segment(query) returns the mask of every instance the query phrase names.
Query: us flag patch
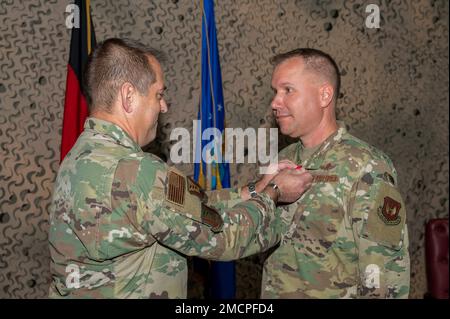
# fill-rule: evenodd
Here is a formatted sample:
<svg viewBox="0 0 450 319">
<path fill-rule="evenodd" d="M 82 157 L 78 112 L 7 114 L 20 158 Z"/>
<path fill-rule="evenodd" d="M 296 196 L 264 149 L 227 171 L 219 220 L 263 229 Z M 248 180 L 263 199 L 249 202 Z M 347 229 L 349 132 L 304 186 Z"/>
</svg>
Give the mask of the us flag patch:
<svg viewBox="0 0 450 319">
<path fill-rule="evenodd" d="M 172 171 L 171 170 L 168 174 L 168 181 L 166 198 L 168 201 L 178 205 L 182 206 L 184 205 L 185 189 L 185 178 L 182 176 Z"/>
</svg>

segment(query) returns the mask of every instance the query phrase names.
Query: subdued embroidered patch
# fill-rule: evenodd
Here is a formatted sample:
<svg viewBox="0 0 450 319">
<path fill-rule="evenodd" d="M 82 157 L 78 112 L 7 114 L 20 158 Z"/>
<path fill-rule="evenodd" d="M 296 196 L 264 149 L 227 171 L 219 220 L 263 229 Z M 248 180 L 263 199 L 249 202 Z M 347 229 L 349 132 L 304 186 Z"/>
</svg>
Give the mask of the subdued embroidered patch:
<svg viewBox="0 0 450 319">
<path fill-rule="evenodd" d="M 338 176 L 336 175 L 313 175 L 313 183 L 326 182 L 338 182 L 339 180 Z"/>
<path fill-rule="evenodd" d="M 210 227 L 213 232 L 220 232 L 223 226 L 223 221 L 221 216 L 218 211 L 214 208 L 205 204 L 208 199 L 208 197 L 201 187 L 190 178 L 185 176 L 174 168 L 170 168 L 167 174 L 167 183 L 165 193 L 165 205 L 167 209 Z"/>
<path fill-rule="evenodd" d="M 222 228 L 223 224 L 223 222 L 222 218 L 216 209 L 212 207 L 206 205 L 202 203 L 202 208 L 201 219 L 202 223 L 203 223 L 211 227 L 211 230 L 215 232 L 219 232 Z"/>
<path fill-rule="evenodd" d="M 168 181 L 166 197 L 167 201 L 171 202 L 178 205 L 183 206 L 184 202 L 185 192 L 185 178 L 181 175 L 180 175 L 173 171 L 169 171 L 168 174 Z"/>
<path fill-rule="evenodd" d="M 207 200 L 208 198 L 206 194 L 200 186 L 200 185 L 195 182 L 191 177 L 187 177 L 188 186 L 188 190 L 190 194 L 194 195 L 201 199 L 202 202 L 207 202 Z"/>
</svg>

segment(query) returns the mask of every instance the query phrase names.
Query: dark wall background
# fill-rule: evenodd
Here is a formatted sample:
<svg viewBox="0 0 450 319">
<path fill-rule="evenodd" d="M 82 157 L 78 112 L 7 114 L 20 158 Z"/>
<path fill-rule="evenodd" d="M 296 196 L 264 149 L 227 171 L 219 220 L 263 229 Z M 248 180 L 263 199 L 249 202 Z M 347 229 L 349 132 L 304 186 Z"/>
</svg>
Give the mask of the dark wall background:
<svg viewBox="0 0 450 319">
<path fill-rule="evenodd" d="M 431 218 L 448 216 L 448 130 L 449 118 L 448 99 L 448 0 L 393 1 L 269 0 L 216 1 L 216 16 L 228 127 L 268 127 L 275 125 L 269 109 L 272 92 L 270 88 L 271 67 L 267 60 L 275 53 L 306 46 L 322 49 L 334 56 L 342 71 L 342 94 L 339 100 L 338 117 L 346 122 L 352 133 L 382 149 L 392 158 L 398 170 L 401 190 L 407 205 L 412 261 L 411 298 L 421 298 L 426 290 L 424 255 L 424 223 Z M 59 150 L 70 32 L 65 25 L 67 1 L 0 1 L 0 290 L 0 298 L 34 298 L 47 296 L 49 255 L 47 246 L 48 212 L 53 184 L 59 163 Z M 197 113 L 200 79 L 200 39 L 201 21 L 198 1 L 91 0 L 92 11 L 97 40 L 115 36 L 136 38 L 166 52 L 170 58 L 165 68 L 171 110 L 162 116 L 158 138 L 149 148 L 168 157 L 170 131 L 175 127 L 191 128 Z M 262 255 L 241 260 L 237 264 L 239 298 L 258 298 Z M 232 165 L 233 183 L 242 184 L 256 176 L 255 164 Z M 378 4 L 381 11 L 381 29 L 365 28 L 365 6 L 370 3 Z M 200 296 L 195 284 L 189 294 L 193 297 Z M 185 165 L 181 168 L 187 173 L 192 173 L 193 165 Z"/>
</svg>

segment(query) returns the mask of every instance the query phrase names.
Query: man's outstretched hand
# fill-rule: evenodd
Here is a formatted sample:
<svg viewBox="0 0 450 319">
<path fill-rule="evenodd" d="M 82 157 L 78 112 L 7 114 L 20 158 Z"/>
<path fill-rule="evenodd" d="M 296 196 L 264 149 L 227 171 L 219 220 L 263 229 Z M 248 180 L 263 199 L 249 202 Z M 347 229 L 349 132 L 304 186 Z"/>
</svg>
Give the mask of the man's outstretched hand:
<svg viewBox="0 0 450 319">
<path fill-rule="evenodd" d="M 277 185 L 279 189 L 280 193 L 279 192 L 278 202 L 288 203 L 292 203 L 298 200 L 304 192 L 310 188 L 312 183 L 313 178 L 311 174 L 304 169 L 286 168 L 276 175 L 271 181 Z"/>
</svg>

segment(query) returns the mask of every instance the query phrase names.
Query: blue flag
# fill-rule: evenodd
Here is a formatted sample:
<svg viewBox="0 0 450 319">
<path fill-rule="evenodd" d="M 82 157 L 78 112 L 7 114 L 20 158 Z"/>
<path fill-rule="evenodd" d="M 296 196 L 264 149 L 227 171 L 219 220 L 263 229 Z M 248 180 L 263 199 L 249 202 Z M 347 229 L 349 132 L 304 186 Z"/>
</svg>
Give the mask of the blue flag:
<svg viewBox="0 0 450 319">
<path fill-rule="evenodd" d="M 217 42 L 213 0 L 202 0 L 201 4 L 202 14 L 202 39 L 201 62 L 201 94 L 198 118 L 201 122 L 196 133 L 196 158 L 194 168 L 194 176 L 197 182 L 205 189 L 212 190 L 230 187 L 230 177 L 229 164 L 224 162 L 224 142 L 225 114 L 219 54 Z M 211 297 L 218 299 L 229 299 L 235 297 L 235 267 L 234 262 L 211 262 Z"/>
</svg>

